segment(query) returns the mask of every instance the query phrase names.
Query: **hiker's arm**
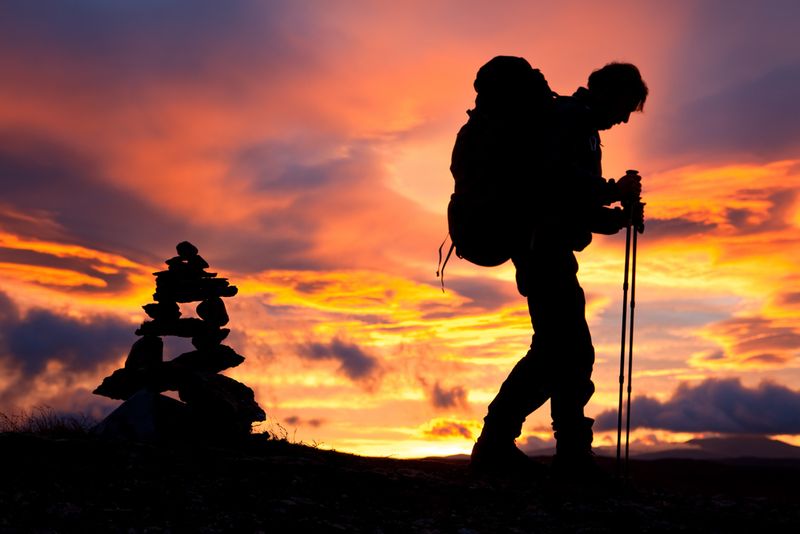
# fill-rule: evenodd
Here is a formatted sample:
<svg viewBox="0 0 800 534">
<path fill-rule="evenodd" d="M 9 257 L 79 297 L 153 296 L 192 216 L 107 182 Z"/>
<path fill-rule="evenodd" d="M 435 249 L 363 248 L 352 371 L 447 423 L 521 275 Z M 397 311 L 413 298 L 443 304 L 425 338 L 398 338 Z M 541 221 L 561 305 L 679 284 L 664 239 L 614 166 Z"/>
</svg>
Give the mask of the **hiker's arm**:
<svg viewBox="0 0 800 534">
<path fill-rule="evenodd" d="M 627 223 L 627 216 L 623 210 L 619 208 L 613 208 L 601 207 L 595 212 L 590 225 L 590 229 L 592 233 L 597 233 L 607 235 L 612 235 L 617 233 L 621 229 L 625 227 Z"/>
<path fill-rule="evenodd" d="M 629 223 L 633 225 L 639 233 L 644 233 L 644 203 L 638 202 L 626 209 L 601 207 L 594 214 L 590 227 L 592 233 L 611 235 L 626 227 Z"/>
<path fill-rule="evenodd" d="M 613 179 L 606 179 L 601 177 L 597 177 L 596 183 L 592 184 L 592 193 L 594 198 L 603 206 L 607 206 L 622 199 L 618 183 Z"/>
<path fill-rule="evenodd" d="M 626 174 L 618 180 L 597 177 L 592 186 L 594 197 L 604 206 L 620 201 L 631 198 L 639 198 L 641 194 L 641 177 L 637 174 Z"/>
<path fill-rule="evenodd" d="M 569 201 L 572 206 L 571 215 L 579 227 L 586 228 L 590 227 L 598 209 L 613 203 L 620 199 L 619 189 L 615 181 L 606 179 L 578 163 L 579 156 L 567 155 L 561 161 L 560 167 L 562 171 L 559 177 L 561 196 Z"/>
<path fill-rule="evenodd" d="M 601 176 L 599 145 L 599 140 L 583 127 L 567 123 L 560 132 L 560 137 L 553 152 L 557 167 L 563 176 L 563 185 L 567 194 L 573 199 L 580 211 L 610 204 L 620 200 L 619 185 L 613 180 L 607 180 Z M 593 141 L 597 143 L 596 154 L 589 154 L 589 144 Z"/>
<path fill-rule="evenodd" d="M 614 228 L 613 221 L 606 220 L 613 216 L 597 215 L 600 208 L 619 200 L 619 187 L 615 181 L 604 179 L 600 174 L 600 165 L 588 154 L 590 137 L 586 129 L 575 123 L 568 117 L 554 129 L 548 148 L 549 177 L 545 186 L 547 191 L 543 199 L 541 212 L 547 214 L 547 220 L 556 220 L 580 233 L 594 231 L 602 233 L 615 233 L 619 227 Z M 595 220 L 599 218 L 603 221 L 595 231 Z"/>
</svg>

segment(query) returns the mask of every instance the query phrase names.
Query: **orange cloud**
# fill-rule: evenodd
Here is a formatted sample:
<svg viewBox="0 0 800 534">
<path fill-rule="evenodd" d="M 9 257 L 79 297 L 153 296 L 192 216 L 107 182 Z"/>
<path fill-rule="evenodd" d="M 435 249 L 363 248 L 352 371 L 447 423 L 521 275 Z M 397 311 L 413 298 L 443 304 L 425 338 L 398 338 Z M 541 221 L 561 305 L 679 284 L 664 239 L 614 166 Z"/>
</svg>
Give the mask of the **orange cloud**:
<svg viewBox="0 0 800 534">
<path fill-rule="evenodd" d="M 783 367 L 797 364 L 800 344 L 800 334 L 794 321 L 785 321 L 755 317 L 737 317 L 710 325 L 705 332 L 705 336 L 719 345 L 721 350 L 694 355 L 690 362 L 697 367 L 714 368 Z"/>
<path fill-rule="evenodd" d="M 422 434 L 426 437 L 439 440 L 448 440 L 452 439 L 463 440 L 473 440 L 480 430 L 481 424 L 476 421 L 469 421 L 442 419 L 433 419 L 421 427 Z"/>
</svg>

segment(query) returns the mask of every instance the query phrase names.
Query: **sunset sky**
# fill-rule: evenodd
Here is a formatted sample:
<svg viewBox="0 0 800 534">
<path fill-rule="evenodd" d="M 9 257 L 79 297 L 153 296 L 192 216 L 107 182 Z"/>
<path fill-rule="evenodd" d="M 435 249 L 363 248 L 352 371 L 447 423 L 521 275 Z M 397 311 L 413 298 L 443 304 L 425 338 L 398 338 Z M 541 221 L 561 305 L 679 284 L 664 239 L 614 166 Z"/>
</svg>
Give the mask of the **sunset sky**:
<svg viewBox="0 0 800 534">
<path fill-rule="evenodd" d="M 451 145 L 476 97 L 472 85 L 478 67 L 496 54 L 523 56 L 542 70 L 554 90 L 569 95 L 596 69 L 613 59 L 637 64 L 651 90 L 644 112 L 603 135 L 605 177 L 619 177 L 630 167 L 642 173 L 648 220 L 639 248 L 634 388 L 634 447 L 658 446 L 702 435 L 760 433 L 800 445 L 800 42 L 800 3 L 795 0 L 587 1 L 544 2 L 251 0 L 63 1 L 20 0 L 0 4 L 0 412 L 41 406 L 102 416 L 120 403 L 90 394 L 104 376 L 123 364 L 154 287 L 153 276 L 183 239 L 193 242 L 211 267 L 239 287 L 239 295 L 226 301 L 233 331 L 227 343 L 248 359 L 227 374 L 250 385 L 270 418 L 261 428 L 288 432 L 289 438 L 356 453 L 404 457 L 469 452 L 487 406 L 512 366 L 526 352 L 531 332 L 525 300 L 516 293 L 511 265 L 487 270 L 454 258 L 448 265 L 445 294 L 435 276 L 438 247 L 447 232 L 445 210 L 453 185 L 449 169 Z M 594 374 L 597 391 L 586 412 L 597 418 L 595 445 L 612 445 L 615 436 L 624 236 L 600 237 L 578 257 L 597 357 Z M 528 418 L 520 444 L 545 447 L 551 439 L 548 406 Z M 190 349 L 188 342 L 169 342 L 169 357 Z"/>
</svg>

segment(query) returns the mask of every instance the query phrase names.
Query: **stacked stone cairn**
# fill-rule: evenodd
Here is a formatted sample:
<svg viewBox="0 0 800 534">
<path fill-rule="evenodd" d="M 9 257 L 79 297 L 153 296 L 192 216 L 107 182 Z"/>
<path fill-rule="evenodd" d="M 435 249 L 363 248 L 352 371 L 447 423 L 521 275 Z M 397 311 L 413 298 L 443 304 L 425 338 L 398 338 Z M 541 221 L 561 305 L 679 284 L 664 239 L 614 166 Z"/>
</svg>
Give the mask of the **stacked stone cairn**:
<svg viewBox="0 0 800 534">
<path fill-rule="evenodd" d="M 177 245 L 178 256 L 166 260 L 167 270 L 154 273 L 156 280 L 155 302 L 142 307 L 151 320 L 144 321 L 134 334 L 141 336 L 133 345 L 123 367 L 104 379 L 93 393 L 125 402 L 95 429 L 102 434 L 151 440 L 155 439 L 205 436 L 222 439 L 239 437 L 250 434 L 252 423 L 265 420 L 266 414 L 257 403 L 252 389 L 237 381 L 219 373 L 242 363 L 244 358 L 222 342 L 231 331 L 224 326 L 230 321 L 222 298 L 236 296 L 238 289 L 225 279 L 205 270 L 209 266 L 191 243 L 184 241 Z M 164 361 L 163 336 L 190 338 L 195 350 L 181 354 L 171 360 Z M 196 309 L 198 318 L 182 318 L 179 304 L 199 302 Z M 177 391 L 180 402 L 161 394 L 167 391 Z"/>
</svg>

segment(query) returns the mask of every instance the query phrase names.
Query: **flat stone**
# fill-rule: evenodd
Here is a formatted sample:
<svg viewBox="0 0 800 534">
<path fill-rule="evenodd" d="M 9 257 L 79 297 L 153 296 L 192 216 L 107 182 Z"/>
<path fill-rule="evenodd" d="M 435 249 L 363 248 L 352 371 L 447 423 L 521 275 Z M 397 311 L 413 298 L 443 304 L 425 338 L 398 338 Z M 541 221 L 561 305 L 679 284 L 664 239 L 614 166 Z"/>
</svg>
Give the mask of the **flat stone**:
<svg viewBox="0 0 800 534">
<path fill-rule="evenodd" d="M 196 336 L 192 337 L 191 343 L 199 350 L 210 349 L 219 345 L 230 333 L 230 329 L 225 328 L 223 329 L 214 329 L 212 328 Z"/>
<path fill-rule="evenodd" d="M 185 279 L 208 278 L 212 278 L 216 277 L 218 273 L 205 271 L 208 265 L 200 256 L 196 256 L 187 260 L 180 257 L 176 257 L 166 261 L 168 269 L 151 273 L 158 278 L 168 276 L 177 277 Z"/>
<path fill-rule="evenodd" d="M 177 391 L 180 384 L 184 382 L 188 369 L 182 366 L 173 365 L 172 362 L 162 362 L 151 367 L 141 368 L 122 368 L 115 371 L 103 380 L 93 393 L 114 399 L 126 400 L 140 389 L 147 389 L 154 392 Z"/>
<path fill-rule="evenodd" d="M 160 337 L 148 335 L 136 341 L 132 346 L 125 363 L 125 368 L 130 369 L 142 369 L 152 367 L 160 364 L 163 360 L 163 342 Z"/>
<path fill-rule="evenodd" d="M 187 265 L 193 268 L 200 269 L 205 269 L 209 267 L 209 265 L 199 254 L 194 256 L 187 259 Z"/>
<path fill-rule="evenodd" d="M 234 351 L 231 347 L 224 345 L 220 345 L 210 349 L 191 351 L 180 355 L 172 360 L 171 363 L 177 365 L 181 365 L 192 368 L 192 369 L 209 373 L 216 373 L 239 365 L 246 359 Z"/>
<path fill-rule="evenodd" d="M 189 273 L 185 264 L 179 264 L 168 267 L 170 268 L 166 271 L 159 271 L 152 274 L 155 276 L 156 288 L 169 288 L 173 286 L 196 283 L 195 282 L 201 277 L 196 274 Z"/>
<path fill-rule="evenodd" d="M 164 320 L 169 321 L 178 319 L 181 315 L 180 307 L 176 302 L 164 301 L 162 302 L 152 303 L 142 306 L 142 307 L 149 317 L 158 320 Z"/>
<path fill-rule="evenodd" d="M 217 293 L 221 297 L 231 297 L 235 296 L 238 292 L 238 288 L 235 286 L 229 286 L 227 287 L 222 289 Z"/>
<path fill-rule="evenodd" d="M 197 306 L 196 310 L 199 317 L 211 324 L 217 326 L 223 326 L 229 322 L 229 317 L 227 313 L 225 305 L 221 298 L 215 297 L 203 301 Z"/>
<path fill-rule="evenodd" d="M 126 400 L 139 390 L 146 387 L 146 378 L 144 373 L 141 369 L 122 368 L 115 371 L 108 377 L 104 378 L 102 382 L 93 392 L 95 394 L 118 400 Z"/>
<path fill-rule="evenodd" d="M 216 374 L 196 373 L 188 377 L 178 390 L 181 400 L 187 403 L 196 414 L 203 419 L 205 426 L 210 432 L 228 434 L 232 436 L 250 434 L 253 422 L 262 421 L 266 418 L 266 414 L 257 403 L 252 389 L 241 383 L 224 375 Z"/>
<path fill-rule="evenodd" d="M 183 318 L 170 321 L 164 321 L 156 320 L 143 322 L 139 329 L 135 331 L 136 335 L 149 336 L 174 336 L 190 338 L 201 335 L 210 329 L 208 325 L 200 319 L 196 318 Z"/>
<path fill-rule="evenodd" d="M 176 249 L 179 256 L 183 258 L 189 258 L 198 254 L 198 249 L 188 241 L 183 241 L 176 246 Z"/>
<path fill-rule="evenodd" d="M 216 297 L 230 297 L 235 296 L 238 292 L 237 286 L 230 286 L 226 279 L 220 278 L 211 278 L 209 279 L 204 279 L 191 283 L 177 283 L 158 286 L 156 291 L 153 295 L 154 300 L 159 302 L 164 301 L 173 301 L 181 303 L 197 302 Z"/>
</svg>

